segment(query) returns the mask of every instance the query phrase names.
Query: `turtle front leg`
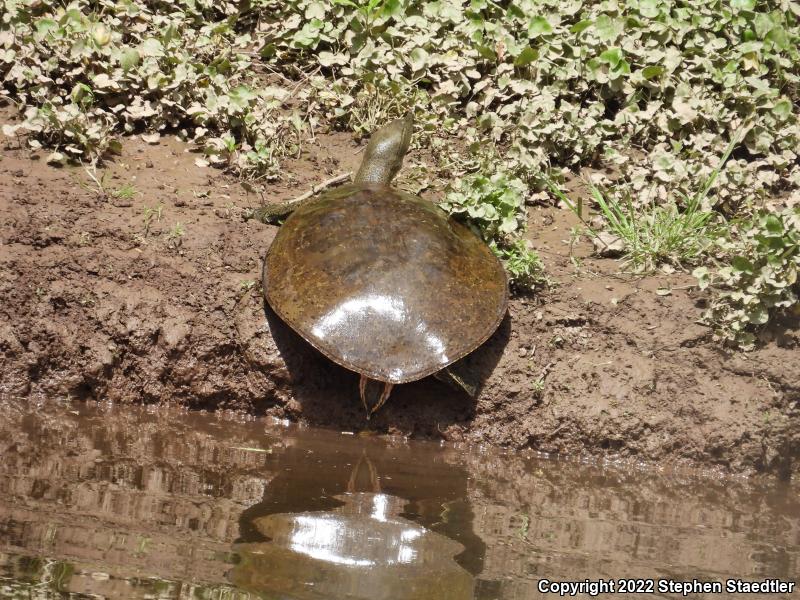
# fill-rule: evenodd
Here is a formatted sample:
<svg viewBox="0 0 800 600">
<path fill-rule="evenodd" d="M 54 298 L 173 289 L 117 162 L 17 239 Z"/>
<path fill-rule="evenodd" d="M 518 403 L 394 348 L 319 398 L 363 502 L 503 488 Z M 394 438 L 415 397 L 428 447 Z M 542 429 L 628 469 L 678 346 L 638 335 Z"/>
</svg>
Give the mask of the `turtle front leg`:
<svg viewBox="0 0 800 600">
<path fill-rule="evenodd" d="M 281 221 L 285 220 L 302 202 L 292 200 L 286 202 L 271 204 L 266 204 L 254 210 L 250 218 L 254 219 L 262 223 L 269 224 L 277 224 Z"/>
<path fill-rule="evenodd" d="M 369 382 L 382 383 L 371 379 L 362 374 L 360 378 L 359 385 L 360 398 L 367 414 L 367 420 L 369 420 L 372 415 L 383 406 L 388 399 L 394 386 L 392 383 L 383 383 L 383 387 L 379 397 L 371 409 L 367 399 L 368 393 L 368 386 Z"/>
</svg>

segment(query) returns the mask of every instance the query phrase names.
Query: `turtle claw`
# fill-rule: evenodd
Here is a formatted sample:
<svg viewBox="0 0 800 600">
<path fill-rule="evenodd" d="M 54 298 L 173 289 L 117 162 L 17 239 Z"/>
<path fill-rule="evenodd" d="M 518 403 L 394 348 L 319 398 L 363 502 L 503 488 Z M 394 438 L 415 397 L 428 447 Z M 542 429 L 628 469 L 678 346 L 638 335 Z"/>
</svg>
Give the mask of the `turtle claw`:
<svg viewBox="0 0 800 600">
<path fill-rule="evenodd" d="M 377 402 L 370 408 L 367 399 L 367 388 L 370 381 L 374 381 L 363 375 L 361 375 L 359 383 L 359 389 L 360 397 L 366 413 L 366 419 L 369 420 L 373 414 L 383 406 L 388 399 L 394 386 L 392 383 L 383 383 L 383 388 Z M 376 381 L 375 383 L 381 383 Z"/>
<path fill-rule="evenodd" d="M 367 418 L 369 419 L 369 417 L 383 406 L 388 399 L 394 386 L 393 384 L 389 383 L 384 383 L 384 386 L 378 401 L 373 407 L 370 412 Z"/>
</svg>

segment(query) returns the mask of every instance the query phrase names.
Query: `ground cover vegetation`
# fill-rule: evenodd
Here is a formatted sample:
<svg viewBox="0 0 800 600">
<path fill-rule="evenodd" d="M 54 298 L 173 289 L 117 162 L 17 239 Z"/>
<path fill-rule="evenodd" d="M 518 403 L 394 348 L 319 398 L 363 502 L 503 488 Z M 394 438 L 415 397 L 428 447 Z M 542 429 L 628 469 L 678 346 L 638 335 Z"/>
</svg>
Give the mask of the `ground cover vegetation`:
<svg viewBox="0 0 800 600">
<path fill-rule="evenodd" d="M 644 272 L 666 264 L 694 270 L 700 285 L 713 291 L 711 305 L 704 317 L 722 339 L 751 348 L 759 327 L 797 305 L 798 229 L 800 198 L 800 23 L 800 3 L 787 0 L 682 1 L 493 0 L 252 0 L 245 2 L 198 0 L 81 0 L 60 4 L 31 0 L 0 0 L 0 93 L 21 108 L 21 121 L 3 126 L 4 135 L 35 148 L 48 148 L 49 161 L 97 163 L 117 148 L 121 134 L 138 134 L 155 143 L 163 132 L 175 132 L 198 150 L 197 165 L 222 167 L 249 181 L 279 178 L 281 159 L 296 154 L 321 126 L 341 127 L 363 136 L 384 121 L 414 109 L 417 121 L 415 145 L 429 148 L 434 159 L 424 176 L 446 190 L 441 205 L 474 225 L 504 261 L 518 289 L 543 283 L 542 263 L 524 240 L 527 204 L 564 199 L 575 208 L 593 204 L 601 219 L 586 230 L 592 236 L 604 230 L 620 239 L 625 268 Z M 563 192 L 565 181 L 577 175 L 588 180 L 585 201 Z"/>
</svg>

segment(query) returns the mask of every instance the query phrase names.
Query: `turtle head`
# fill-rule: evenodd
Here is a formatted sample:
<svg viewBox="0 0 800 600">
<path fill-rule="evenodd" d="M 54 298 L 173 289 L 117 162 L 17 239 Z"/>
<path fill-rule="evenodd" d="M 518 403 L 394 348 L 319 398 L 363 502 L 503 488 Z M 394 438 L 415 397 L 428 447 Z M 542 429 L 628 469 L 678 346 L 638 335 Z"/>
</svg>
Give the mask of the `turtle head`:
<svg viewBox="0 0 800 600">
<path fill-rule="evenodd" d="M 410 111 L 405 117 L 391 122 L 373 133 L 366 148 L 363 161 L 354 179 L 354 183 L 374 183 L 388 185 L 400 169 L 404 156 L 408 149 L 413 128 L 413 115 Z"/>
</svg>

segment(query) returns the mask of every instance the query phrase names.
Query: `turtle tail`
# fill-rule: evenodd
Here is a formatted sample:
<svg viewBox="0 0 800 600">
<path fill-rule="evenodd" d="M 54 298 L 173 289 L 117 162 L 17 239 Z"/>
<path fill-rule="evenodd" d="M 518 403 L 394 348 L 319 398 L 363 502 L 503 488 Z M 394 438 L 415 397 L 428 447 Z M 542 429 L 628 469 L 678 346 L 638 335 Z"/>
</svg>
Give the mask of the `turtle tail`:
<svg viewBox="0 0 800 600">
<path fill-rule="evenodd" d="M 405 117 L 391 122 L 381 128 L 372 135 L 365 151 L 365 155 L 361 165 L 354 179 L 354 183 L 359 184 L 369 183 L 389 185 L 401 167 L 405 155 L 410 144 L 413 127 L 413 114 L 410 110 Z"/>
</svg>

